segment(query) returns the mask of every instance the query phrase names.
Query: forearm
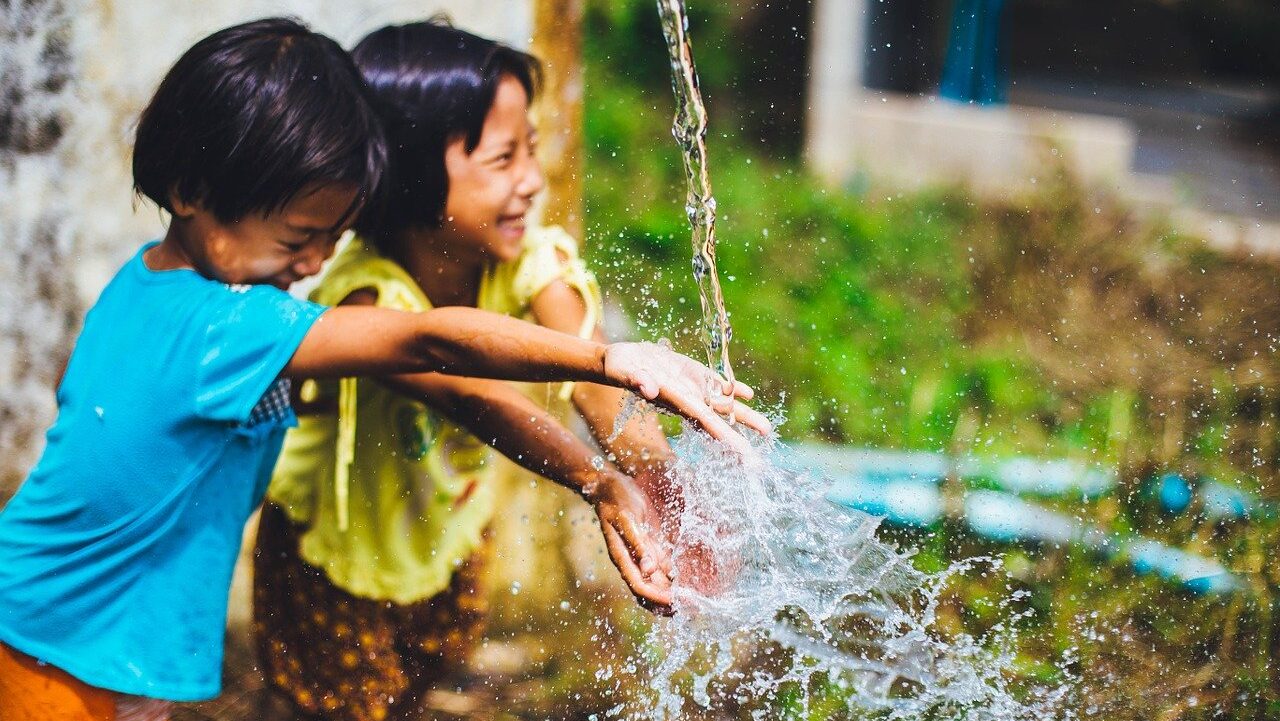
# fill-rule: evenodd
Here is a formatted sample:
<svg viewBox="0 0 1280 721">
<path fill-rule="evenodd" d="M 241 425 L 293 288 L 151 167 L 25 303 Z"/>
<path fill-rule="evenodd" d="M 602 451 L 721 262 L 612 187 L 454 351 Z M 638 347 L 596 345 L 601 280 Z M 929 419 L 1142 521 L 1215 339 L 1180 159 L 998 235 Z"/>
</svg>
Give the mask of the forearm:
<svg viewBox="0 0 1280 721">
<path fill-rule="evenodd" d="M 424 401 L 521 466 L 570 489 L 590 500 L 594 489 L 604 478 L 618 475 L 616 469 L 601 463 L 596 452 L 587 446 L 546 411 L 505 382 L 430 374 L 414 376 L 400 376 L 386 382 L 399 392 Z"/>
<path fill-rule="evenodd" d="M 443 308 L 421 313 L 409 313 L 373 307 L 343 306 L 327 310 L 310 329 L 285 371 L 295 377 L 336 377 L 437 371 L 492 378 L 532 381 L 565 380 L 605 382 L 605 344 L 559 333 L 501 315 L 469 308 Z"/>
<path fill-rule="evenodd" d="M 322 378 L 440 372 L 504 379 L 535 381 L 562 380 L 582 381 L 628 388 L 659 405 L 680 414 L 740 452 L 748 451 L 747 443 L 718 414 L 733 411 L 741 421 L 765 434 L 771 430 L 766 419 L 735 400 L 751 398 L 751 389 L 739 383 L 732 387 L 732 395 L 712 402 L 705 387 L 716 377 L 707 367 L 655 344 L 623 343 L 609 345 L 564 334 L 502 316 L 469 308 L 445 308 L 417 314 L 372 307 L 341 306 L 327 310 L 310 328 L 282 374 L 296 378 Z"/>
<path fill-rule="evenodd" d="M 529 323 L 497 314 L 465 308 L 441 308 L 422 315 L 426 328 L 420 335 L 424 353 L 437 360 L 439 372 L 510 380 L 533 381 L 576 380 L 605 383 L 605 344 L 557 332 Z"/>
<path fill-rule="evenodd" d="M 422 400 L 454 420 L 522 466 L 570 488 L 590 502 L 598 518 L 611 560 L 636 597 L 650 608 L 661 611 L 670 610 L 671 556 L 652 530 L 661 525 L 650 500 L 634 481 L 607 464 L 546 412 L 508 384 L 496 381 L 429 374 L 383 378 L 383 382 L 399 393 Z"/>
<path fill-rule="evenodd" d="M 573 400 L 594 438 L 613 455 L 616 464 L 623 472 L 633 476 L 664 467 L 673 458 L 673 453 L 654 413 L 635 412 L 617 433 L 617 421 L 627 402 L 637 402 L 629 393 L 617 388 L 590 383 L 579 383 L 574 387 Z"/>
</svg>

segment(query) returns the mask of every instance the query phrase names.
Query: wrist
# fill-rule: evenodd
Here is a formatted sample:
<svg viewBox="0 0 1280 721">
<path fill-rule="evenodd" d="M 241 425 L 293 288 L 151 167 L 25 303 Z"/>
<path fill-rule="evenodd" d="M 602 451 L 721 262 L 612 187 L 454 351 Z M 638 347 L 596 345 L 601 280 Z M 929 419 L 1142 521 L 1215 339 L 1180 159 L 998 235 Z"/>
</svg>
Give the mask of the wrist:
<svg viewBox="0 0 1280 721">
<path fill-rule="evenodd" d="M 594 341 L 587 341 L 593 344 L 594 362 L 593 366 L 598 377 L 586 379 L 590 382 L 607 383 L 610 381 L 608 364 L 608 351 L 611 346 L 606 344 Z"/>
<path fill-rule="evenodd" d="M 630 480 L 618 471 L 607 467 L 599 471 L 594 470 L 587 474 L 584 482 L 579 485 L 579 493 L 585 501 L 593 505 L 603 499 L 616 495 L 615 490 L 620 482 Z"/>
</svg>

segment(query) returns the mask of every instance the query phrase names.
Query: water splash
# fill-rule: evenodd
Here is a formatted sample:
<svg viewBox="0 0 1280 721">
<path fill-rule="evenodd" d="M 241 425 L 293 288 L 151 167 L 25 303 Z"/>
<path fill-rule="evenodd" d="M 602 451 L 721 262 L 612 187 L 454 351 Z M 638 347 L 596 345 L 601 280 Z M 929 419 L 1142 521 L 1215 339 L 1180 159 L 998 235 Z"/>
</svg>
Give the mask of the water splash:
<svg viewBox="0 0 1280 721">
<path fill-rule="evenodd" d="M 716 202 L 711 189 L 705 142 L 707 115 L 701 96 L 689 38 L 687 18 L 682 0 L 658 0 L 658 9 L 672 69 L 672 85 L 676 103 L 672 132 L 681 150 L 688 188 L 685 209 L 692 231 L 692 266 L 701 304 L 703 339 L 709 365 L 732 381 L 733 375 L 728 349 L 732 333 L 725 308 L 716 266 Z"/>
<path fill-rule="evenodd" d="M 632 419 L 642 417 L 647 414 L 651 414 L 656 411 L 656 407 L 636 394 L 628 393 L 624 397 L 621 409 L 615 418 L 610 436 L 606 439 L 606 443 L 612 443 L 620 436 Z"/>
<path fill-rule="evenodd" d="M 877 538 L 878 518 L 831 504 L 824 496 L 831 483 L 819 475 L 795 468 L 782 447 L 773 440 L 757 441 L 762 458 L 745 463 L 696 432 L 686 430 L 675 444 L 679 460 L 670 473 L 682 492 L 679 530 L 675 541 L 677 570 L 676 615 L 655 625 L 648 640 L 655 655 L 648 693 L 614 708 L 615 717 L 675 719 L 706 716 L 706 709 L 733 709 L 759 719 L 776 719 L 782 707 L 805 709 L 818 701 L 843 707 L 839 715 L 898 720 L 919 718 L 1018 721 L 1075 718 L 1069 707 L 1074 683 L 1035 689 L 1015 688 L 1014 626 L 1023 618 L 1014 608 L 1026 599 L 1011 592 L 1003 621 L 982 639 L 943 631 L 938 622 L 939 601 L 953 574 L 999 572 L 991 560 L 974 558 L 935 575 L 915 569 L 909 554 Z"/>
<path fill-rule="evenodd" d="M 913 566 L 909 555 L 876 538 L 877 519 L 827 502 L 828 480 L 788 465 L 773 438 L 759 442 L 760 458 L 746 462 L 688 429 L 675 444 L 679 460 L 671 470 L 673 485 L 681 490 L 680 522 L 674 543 L 677 570 L 676 616 L 654 626 L 649 641 L 656 655 L 649 693 L 613 708 L 615 717 L 675 719 L 706 716 L 706 710 L 731 705 L 757 719 L 776 719 L 784 707 L 808 712 L 812 702 L 835 703 L 860 716 L 890 719 L 953 718 L 1011 721 L 1073 718 L 1067 703 L 1072 684 L 1018 693 L 1012 688 L 1014 611 L 983 640 L 963 634 L 943 634 L 936 621 L 940 597 L 951 575 L 975 569 L 981 559 L 957 564 L 941 574 L 925 574 Z M 711 191 L 705 143 L 707 117 L 698 86 L 683 0 L 658 0 L 659 14 L 669 53 L 676 104 L 673 132 L 681 150 L 688 187 L 686 210 L 692 230 L 693 272 L 699 291 L 708 364 L 732 378 L 727 346 L 731 336 L 716 268 L 715 201 Z"/>
</svg>

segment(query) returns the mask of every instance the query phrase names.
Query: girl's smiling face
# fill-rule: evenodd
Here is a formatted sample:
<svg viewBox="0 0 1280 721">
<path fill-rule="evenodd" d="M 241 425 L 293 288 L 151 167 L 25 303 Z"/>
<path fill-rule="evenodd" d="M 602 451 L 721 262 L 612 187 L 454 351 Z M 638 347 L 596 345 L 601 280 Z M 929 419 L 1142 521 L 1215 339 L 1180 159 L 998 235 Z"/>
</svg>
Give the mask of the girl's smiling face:
<svg viewBox="0 0 1280 721">
<path fill-rule="evenodd" d="M 456 138 L 446 145 L 444 157 L 448 186 L 443 222 L 434 239 L 441 251 L 458 259 L 485 261 L 512 261 L 522 252 L 526 218 L 534 197 L 545 186 L 541 168 L 535 156 L 536 135 L 528 117 L 529 99 L 521 82 L 513 76 L 504 75 L 499 82 L 493 102 L 486 116 L 478 145 L 468 154 L 464 138 Z"/>
</svg>

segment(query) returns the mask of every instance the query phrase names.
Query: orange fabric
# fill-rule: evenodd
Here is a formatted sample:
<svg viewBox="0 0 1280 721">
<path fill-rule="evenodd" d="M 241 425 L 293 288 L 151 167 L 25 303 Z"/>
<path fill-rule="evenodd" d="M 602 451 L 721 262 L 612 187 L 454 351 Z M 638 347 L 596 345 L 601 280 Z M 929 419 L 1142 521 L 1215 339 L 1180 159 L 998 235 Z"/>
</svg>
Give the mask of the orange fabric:
<svg viewBox="0 0 1280 721">
<path fill-rule="evenodd" d="M 0 642 L 0 721 L 116 721 L 116 693 L 86 684 L 54 666 L 44 665 Z"/>
</svg>

